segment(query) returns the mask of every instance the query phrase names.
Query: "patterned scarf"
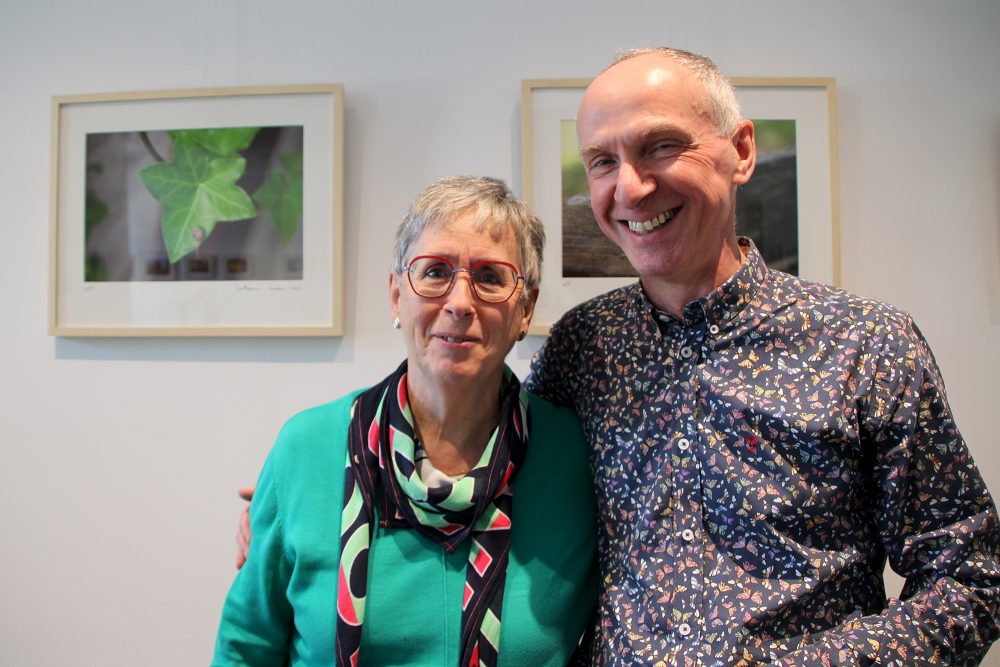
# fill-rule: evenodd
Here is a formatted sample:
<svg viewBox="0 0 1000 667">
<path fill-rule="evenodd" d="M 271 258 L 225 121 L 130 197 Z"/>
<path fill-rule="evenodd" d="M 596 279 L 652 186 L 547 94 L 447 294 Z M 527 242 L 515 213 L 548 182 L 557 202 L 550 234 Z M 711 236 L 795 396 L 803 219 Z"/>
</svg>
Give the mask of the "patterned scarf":
<svg viewBox="0 0 1000 667">
<path fill-rule="evenodd" d="M 475 468 L 454 483 L 428 489 L 416 472 L 414 427 L 406 390 L 406 361 L 393 374 L 358 397 L 351 416 L 342 520 L 336 637 L 337 666 L 358 665 L 367 586 L 368 551 L 371 541 L 371 523 L 377 501 L 380 526 L 396 528 L 414 528 L 452 553 L 468 536 L 471 540 L 462 613 L 460 667 L 496 665 L 502 604 L 510 544 L 513 480 L 525 458 L 529 419 L 527 401 L 514 374 L 505 367 L 501 390 L 499 423 Z"/>
</svg>

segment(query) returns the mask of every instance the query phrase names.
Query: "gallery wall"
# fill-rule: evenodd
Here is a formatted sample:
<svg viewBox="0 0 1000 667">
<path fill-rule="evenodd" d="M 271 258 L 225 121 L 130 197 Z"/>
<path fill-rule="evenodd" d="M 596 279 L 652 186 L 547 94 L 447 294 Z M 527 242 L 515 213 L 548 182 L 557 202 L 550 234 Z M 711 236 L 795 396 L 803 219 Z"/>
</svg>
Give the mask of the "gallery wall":
<svg viewBox="0 0 1000 667">
<path fill-rule="evenodd" d="M 234 571 L 234 534 L 241 505 L 235 490 L 253 481 L 279 426 L 294 412 L 380 378 L 402 358 L 403 344 L 391 326 L 386 296 L 389 236 L 413 195 L 437 177 L 461 173 L 500 175 L 519 187 L 519 99 L 521 78 L 593 77 L 622 47 L 668 45 L 706 53 L 730 76 L 835 76 L 839 103 L 841 283 L 855 292 L 889 301 L 913 313 L 938 357 L 959 422 L 992 490 L 1000 490 L 1000 466 L 995 423 L 1000 357 L 1000 93 L 995 71 L 1000 59 L 1000 3 L 990 0 L 939 3 L 933 0 L 844 0 L 834 3 L 763 0 L 754 3 L 705 0 L 447 2 L 177 0 L 167 4 L 142 0 L 0 0 L 0 196 L 2 219 L 0 391 L 0 664 L 194 665 L 209 661 L 220 605 Z M 77 93 L 325 82 L 345 84 L 345 257 L 346 335 L 335 339 L 66 339 L 47 336 L 51 96 Z M 510 362 L 522 374 L 540 339 L 532 338 L 516 347 Z"/>
</svg>

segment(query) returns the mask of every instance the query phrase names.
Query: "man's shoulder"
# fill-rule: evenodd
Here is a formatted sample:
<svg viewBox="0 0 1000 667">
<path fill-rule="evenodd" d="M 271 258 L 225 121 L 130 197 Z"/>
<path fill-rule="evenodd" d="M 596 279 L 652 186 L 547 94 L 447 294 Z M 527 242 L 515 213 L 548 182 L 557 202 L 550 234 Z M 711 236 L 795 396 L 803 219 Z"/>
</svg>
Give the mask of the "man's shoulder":
<svg viewBox="0 0 1000 667">
<path fill-rule="evenodd" d="M 877 323 L 881 325 L 909 329 L 912 325 L 912 319 L 908 313 L 892 304 L 863 296 L 840 287 L 806 279 L 771 269 L 769 273 L 770 280 L 766 290 L 777 308 L 786 307 L 801 310 L 810 311 L 823 320 L 832 322 L 839 321 L 843 324 L 858 323 Z"/>
<path fill-rule="evenodd" d="M 557 322 L 555 329 L 568 329 L 616 326 L 618 321 L 634 319 L 638 308 L 641 308 L 641 289 L 639 281 L 628 285 L 606 292 L 581 303 L 568 310 Z"/>
</svg>

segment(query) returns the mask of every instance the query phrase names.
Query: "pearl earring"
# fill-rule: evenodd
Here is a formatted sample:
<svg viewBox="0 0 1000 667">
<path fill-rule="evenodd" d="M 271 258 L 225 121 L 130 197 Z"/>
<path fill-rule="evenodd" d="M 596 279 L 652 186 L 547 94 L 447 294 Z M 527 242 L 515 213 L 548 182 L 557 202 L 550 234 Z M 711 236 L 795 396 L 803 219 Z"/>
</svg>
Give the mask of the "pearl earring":
<svg viewBox="0 0 1000 667">
<path fill-rule="evenodd" d="M 392 320 L 392 327 L 397 330 L 401 328 L 401 324 L 399 318 L 397 317 Z"/>
</svg>

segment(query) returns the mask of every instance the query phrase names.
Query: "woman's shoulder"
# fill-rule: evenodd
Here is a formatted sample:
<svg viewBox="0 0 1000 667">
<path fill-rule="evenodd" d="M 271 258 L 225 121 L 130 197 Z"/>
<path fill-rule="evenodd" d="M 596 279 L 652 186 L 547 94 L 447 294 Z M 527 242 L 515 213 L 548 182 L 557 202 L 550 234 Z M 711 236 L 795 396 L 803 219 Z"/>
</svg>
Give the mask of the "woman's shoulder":
<svg viewBox="0 0 1000 667">
<path fill-rule="evenodd" d="M 330 402 L 305 409 L 297 413 L 287 420 L 281 428 L 271 452 L 271 457 L 285 464 L 298 460 L 315 460 L 316 456 L 328 455 L 341 450 L 347 435 L 350 422 L 351 408 L 357 396 L 362 390 L 357 390 Z"/>
<path fill-rule="evenodd" d="M 575 413 L 570 407 L 556 404 L 530 392 L 526 392 L 533 422 L 537 420 L 557 426 L 564 427 L 578 428 L 578 420 Z"/>
<path fill-rule="evenodd" d="M 324 430 L 340 421 L 349 421 L 351 408 L 357 396 L 362 390 L 357 390 L 344 395 L 332 401 L 305 409 L 297 413 L 287 420 L 282 428 L 282 432 L 299 433 L 309 433 L 318 429 Z"/>
<path fill-rule="evenodd" d="M 530 437 L 534 451 L 544 457 L 553 456 L 580 455 L 580 461 L 585 462 L 586 442 L 578 418 L 571 408 L 555 404 L 528 392 L 530 412 Z"/>
</svg>

